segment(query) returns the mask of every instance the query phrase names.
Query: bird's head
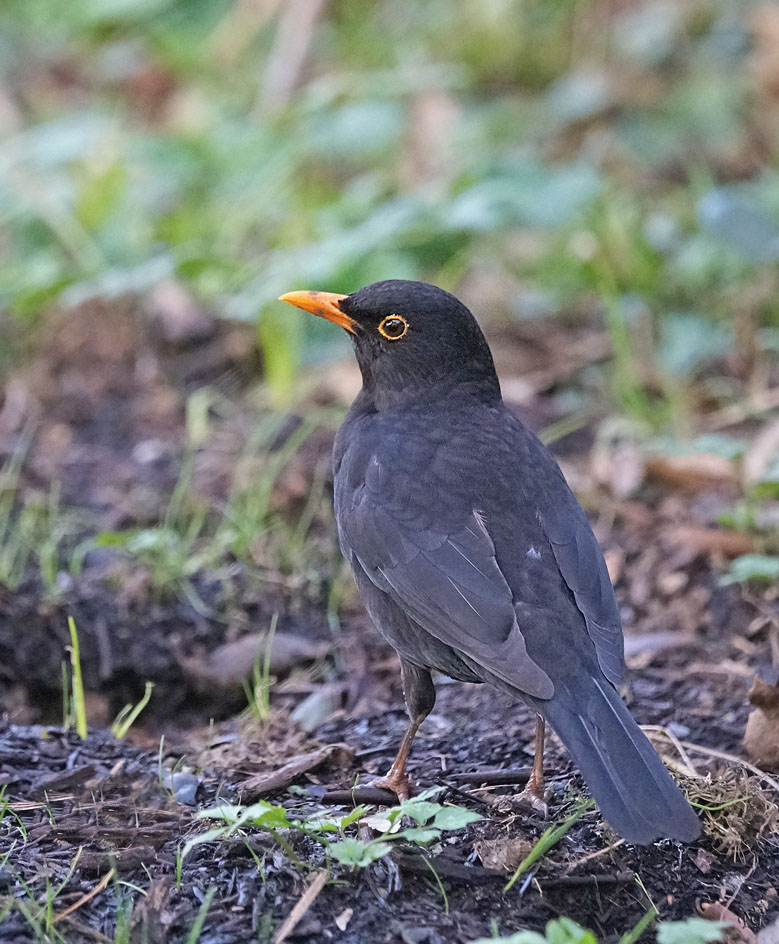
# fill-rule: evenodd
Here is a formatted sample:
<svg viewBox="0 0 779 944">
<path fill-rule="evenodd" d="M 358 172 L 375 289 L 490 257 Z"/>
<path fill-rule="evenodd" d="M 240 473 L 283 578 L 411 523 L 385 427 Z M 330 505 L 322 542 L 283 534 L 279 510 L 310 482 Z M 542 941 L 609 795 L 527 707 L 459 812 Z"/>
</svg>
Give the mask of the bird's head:
<svg viewBox="0 0 779 944">
<path fill-rule="evenodd" d="M 459 389 L 467 389 L 487 399 L 500 398 L 500 392 L 491 353 L 482 332 L 470 311 L 454 295 L 426 283 L 400 280 L 389 280 L 371 284 L 349 295 L 310 291 L 289 292 L 280 299 L 337 324 L 351 335 L 363 379 L 363 388 L 379 409 Z"/>
</svg>

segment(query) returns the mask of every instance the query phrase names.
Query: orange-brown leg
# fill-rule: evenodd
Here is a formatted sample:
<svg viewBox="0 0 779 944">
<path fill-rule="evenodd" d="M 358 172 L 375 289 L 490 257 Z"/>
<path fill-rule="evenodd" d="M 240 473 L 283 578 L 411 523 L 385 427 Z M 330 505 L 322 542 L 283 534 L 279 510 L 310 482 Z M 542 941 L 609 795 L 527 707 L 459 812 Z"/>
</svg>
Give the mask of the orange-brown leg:
<svg viewBox="0 0 779 944">
<path fill-rule="evenodd" d="M 409 799 L 412 784 L 406 771 L 406 766 L 411 747 L 418 728 L 434 707 L 436 695 L 430 672 L 401 658 L 401 667 L 405 700 L 410 721 L 397 754 L 387 774 L 372 781 L 373 786 L 391 790 L 402 800 Z"/>
<path fill-rule="evenodd" d="M 527 802 L 535 809 L 546 815 L 547 811 L 547 805 L 544 798 L 544 782 L 543 765 L 545 730 L 545 722 L 541 715 L 536 716 L 536 730 L 534 750 L 534 761 L 530 777 L 526 786 L 520 795 L 520 800 Z"/>
</svg>

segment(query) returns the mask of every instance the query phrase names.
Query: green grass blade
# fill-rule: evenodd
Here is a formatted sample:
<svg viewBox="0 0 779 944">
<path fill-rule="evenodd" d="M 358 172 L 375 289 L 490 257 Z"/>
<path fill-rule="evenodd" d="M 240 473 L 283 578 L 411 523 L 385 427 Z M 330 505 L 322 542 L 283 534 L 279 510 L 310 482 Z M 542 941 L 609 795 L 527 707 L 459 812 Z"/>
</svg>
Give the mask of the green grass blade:
<svg viewBox="0 0 779 944">
<path fill-rule="evenodd" d="M 83 682 L 80 659 L 79 642 L 75 621 L 72 617 L 68 617 L 68 624 L 71 640 L 70 655 L 72 670 L 72 705 L 75 716 L 76 728 L 79 737 L 83 740 L 87 738 L 88 732 Z"/>
</svg>

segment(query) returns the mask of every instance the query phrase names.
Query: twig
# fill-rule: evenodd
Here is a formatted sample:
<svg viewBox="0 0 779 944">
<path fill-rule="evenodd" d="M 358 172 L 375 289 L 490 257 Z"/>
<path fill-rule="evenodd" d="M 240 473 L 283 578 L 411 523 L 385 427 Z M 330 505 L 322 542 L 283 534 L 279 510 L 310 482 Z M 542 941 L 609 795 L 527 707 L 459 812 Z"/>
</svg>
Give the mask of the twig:
<svg viewBox="0 0 779 944">
<path fill-rule="evenodd" d="M 448 792 L 469 801 L 489 807 L 493 805 L 483 798 L 475 793 L 470 793 L 459 788 L 450 783 L 445 779 L 439 778 L 436 782 Z"/>
<path fill-rule="evenodd" d="M 95 887 L 59 914 L 55 916 L 54 921 L 56 923 L 67 917 L 80 908 L 104 889 L 116 873 L 116 869 L 112 867 Z"/>
<path fill-rule="evenodd" d="M 549 879 L 539 878 L 539 884 L 544 888 L 587 886 L 602 884 L 614 884 L 629 883 L 635 880 L 635 873 L 631 871 L 622 871 L 614 873 L 589 874 L 580 876 L 561 876 Z"/>
<path fill-rule="evenodd" d="M 685 741 L 679 743 L 686 748 L 686 749 L 742 766 L 747 769 L 779 792 L 779 782 L 755 765 L 737 756 L 711 748 Z"/>
<path fill-rule="evenodd" d="M 290 101 L 304 65 L 317 23 L 324 6 L 324 0 L 288 0 L 281 13 L 276 37 L 268 58 L 262 84 L 261 103 L 267 111 L 276 111 L 282 108 Z"/>
<path fill-rule="evenodd" d="M 485 784 L 495 785 L 500 784 L 512 784 L 525 783 L 530 779 L 531 767 L 523 767 L 511 769 L 486 769 L 469 772 L 449 772 L 446 779 L 456 783 Z"/>
<path fill-rule="evenodd" d="M 274 937 L 273 944 L 280 944 L 287 939 L 308 911 L 326 883 L 329 875 L 328 870 L 320 870 L 306 889 Z"/>
<path fill-rule="evenodd" d="M 624 844 L 625 840 L 624 839 L 620 839 L 604 848 L 588 854 L 576 860 L 568 865 L 567 869 L 569 872 L 583 863 L 590 861 Z"/>
<path fill-rule="evenodd" d="M 671 730 L 661 725 L 643 725 L 642 730 L 647 731 L 654 732 L 663 734 L 673 744 L 687 769 L 687 774 L 695 778 L 703 779 L 703 775 L 698 772 L 685 750 L 683 745 Z"/>
<path fill-rule="evenodd" d="M 442 857 L 433 857 L 428 862 L 434 866 L 438 875 L 451 880 L 469 883 L 485 883 L 496 880 L 505 881 L 504 873 L 477 865 L 467 866 L 460 863 L 450 861 Z M 422 855 L 404 852 L 398 849 L 394 849 L 391 854 L 391 858 L 401 870 L 417 873 L 425 873 L 429 870 L 430 866 Z"/>
<path fill-rule="evenodd" d="M 568 818 L 554 826 L 550 826 L 539 838 L 529 853 L 518 866 L 511 878 L 504 887 L 504 892 L 508 892 L 513 886 L 519 877 L 526 871 L 552 847 L 594 804 L 593 800 L 588 800 L 579 804 Z"/>
<path fill-rule="evenodd" d="M 704 423 L 707 430 L 712 431 L 721 429 L 725 427 L 739 423 L 748 418 L 766 412 L 779 406 L 779 386 L 754 393 L 746 402 L 742 401 L 723 408 L 704 417 Z"/>
<path fill-rule="evenodd" d="M 398 805 L 398 797 L 391 791 L 369 786 L 358 787 L 351 789 L 326 790 L 320 794 L 309 786 L 308 791 L 314 795 L 318 801 L 325 804 L 357 806 L 363 804 L 381 806 L 393 806 Z"/>
</svg>

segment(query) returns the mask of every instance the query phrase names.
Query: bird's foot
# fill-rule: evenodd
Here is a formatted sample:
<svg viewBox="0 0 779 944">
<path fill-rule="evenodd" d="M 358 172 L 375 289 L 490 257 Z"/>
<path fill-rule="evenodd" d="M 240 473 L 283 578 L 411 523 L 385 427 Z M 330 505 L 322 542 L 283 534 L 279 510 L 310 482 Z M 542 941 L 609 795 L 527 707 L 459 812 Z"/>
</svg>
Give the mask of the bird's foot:
<svg viewBox="0 0 779 944">
<path fill-rule="evenodd" d="M 531 778 L 523 791 L 512 798 L 515 805 L 520 806 L 529 806 L 538 812 L 546 819 L 548 812 L 548 807 L 545 798 L 543 785 L 537 783 Z"/>
<path fill-rule="evenodd" d="M 395 793 L 400 801 L 408 800 L 414 785 L 404 770 L 399 770 L 392 768 L 385 776 L 374 779 L 368 784 L 375 788 L 384 789 Z"/>
</svg>

